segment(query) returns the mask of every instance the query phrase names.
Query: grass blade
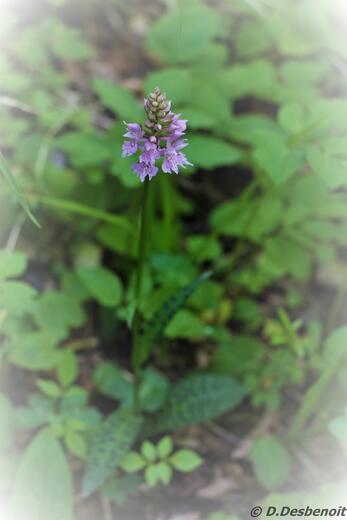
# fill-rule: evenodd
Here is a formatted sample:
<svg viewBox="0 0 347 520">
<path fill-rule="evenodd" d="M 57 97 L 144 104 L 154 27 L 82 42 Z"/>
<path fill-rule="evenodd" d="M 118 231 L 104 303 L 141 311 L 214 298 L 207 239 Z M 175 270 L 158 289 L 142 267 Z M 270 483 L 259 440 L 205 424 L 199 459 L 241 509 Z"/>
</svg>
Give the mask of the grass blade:
<svg viewBox="0 0 347 520">
<path fill-rule="evenodd" d="M 39 228 L 41 227 L 40 225 L 32 213 L 28 203 L 22 194 L 14 177 L 10 170 L 10 169 L 2 153 L 0 151 L 0 172 L 2 173 L 19 202 L 22 207 L 32 222 Z"/>
</svg>

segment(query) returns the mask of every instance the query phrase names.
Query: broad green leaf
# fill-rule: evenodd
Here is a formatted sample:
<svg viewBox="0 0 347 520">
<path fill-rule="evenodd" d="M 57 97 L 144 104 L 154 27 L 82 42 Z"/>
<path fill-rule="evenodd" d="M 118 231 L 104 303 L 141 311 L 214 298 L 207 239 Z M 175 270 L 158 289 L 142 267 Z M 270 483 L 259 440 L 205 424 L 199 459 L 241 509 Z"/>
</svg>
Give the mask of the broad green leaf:
<svg viewBox="0 0 347 520">
<path fill-rule="evenodd" d="M 71 60 L 83 60 L 91 58 L 93 54 L 92 47 L 85 41 L 83 39 L 79 30 L 77 29 L 55 21 L 53 29 L 51 33 L 50 45 L 53 51 L 59 58 Z"/>
<path fill-rule="evenodd" d="M 85 314 L 80 303 L 75 301 L 74 299 L 62 292 L 54 291 L 45 291 L 37 300 L 37 304 L 35 312 L 35 320 L 39 326 L 43 329 L 49 330 L 51 334 L 57 341 L 65 338 L 68 334 L 71 328 L 81 326 L 85 319 Z"/>
<path fill-rule="evenodd" d="M 25 255 L 21 253 L 17 252 L 11 252 L 4 250 L 0 250 L 0 279 L 11 277 L 15 277 L 21 275 L 26 269 L 27 263 L 27 259 Z"/>
<path fill-rule="evenodd" d="M 140 340 L 140 350 L 134 354 L 138 357 L 138 362 L 143 363 L 148 357 L 154 347 L 155 343 L 163 333 L 164 329 L 176 313 L 185 303 L 199 285 L 209 278 L 210 273 L 205 273 L 186 286 L 179 290 L 172 296 L 154 313 L 153 317 L 146 325 Z"/>
<path fill-rule="evenodd" d="M 224 342 L 219 346 L 214 355 L 212 367 L 218 372 L 232 376 L 240 377 L 244 376 L 247 372 L 256 370 L 260 363 L 261 363 L 266 351 L 265 345 L 257 339 L 250 336 L 242 335 L 231 337 L 230 342 Z"/>
<path fill-rule="evenodd" d="M 282 127 L 287 131 L 294 134 L 298 133 L 304 130 L 308 125 L 307 116 L 301 104 L 293 102 L 282 105 L 278 113 L 278 120 Z"/>
<path fill-rule="evenodd" d="M 131 473 L 139 471 L 145 467 L 146 463 L 146 462 L 141 455 L 134 451 L 130 451 L 122 460 L 120 464 L 120 467 L 125 471 L 129 473 Z"/>
<path fill-rule="evenodd" d="M 120 303 L 122 296 L 122 285 L 118 276 L 105 268 L 101 267 L 95 268 L 78 268 L 77 271 L 78 276 L 89 292 L 91 297 L 93 298 L 101 304 L 107 307 L 115 307 Z"/>
<path fill-rule="evenodd" d="M 255 95 L 255 96 L 273 101 L 277 90 L 277 84 L 275 74 L 275 70 L 272 64 L 268 60 L 260 59 L 244 64 L 236 64 L 224 71 L 224 82 L 231 99 Z M 253 78 L 257 78 L 256 82 Z"/>
<path fill-rule="evenodd" d="M 222 128 L 226 130 L 232 121 L 232 108 L 229 94 L 221 85 L 210 82 L 210 76 L 211 72 L 202 67 L 198 72 L 194 70 L 192 77 L 194 82 L 193 87 L 193 95 L 187 107 L 189 109 L 198 110 L 206 115 L 214 121 L 213 127 L 220 133 L 220 129 Z"/>
<path fill-rule="evenodd" d="M 124 221 L 124 225 L 105 225 L 99 228 L 97 232 L 97 236 L 99 240 L 104 247 L 127 257 L 135 258 L 137 254 L 137 243 L 135 229 L 128 221 Z"/>
<path fill-rule="evenodd" d="M 285 483 L 289 477 L 291 465 L 289 455 L 286 449 L 280 441 L 274 437 L 269 435 L 256 439 L 251 449 L 250 456 L 257 479 L 266 489 L 274 489 Z"/>
<path fill-rule="evenodd" d="M 68 154 L 72 164 L 74 166 L 82 168 L 87 167 L 98 166 L 105 161 L 112 158 L 112 149 L 105 140 L 97 135 L 94 135 L 76 131 L 70 131 L 55 139 L 54 143 L 56 147 L 62 150 Z"/>
<path fill-rule="evenodd" d="M 183 449 L 174 453 L 170 458 L 170 462 L 176 470 L 183 472 L 189 472 L 193 471 L 199 467 L 203 462 L 202 458 L 196 453 L 192 450 L 188 449 Z"/>
<path fill-rule="evenodd" d="M 143 378 L 139 397 L 141 410 L 152 413 L 161 409 L 167 397 L 168 391 L 169 393 L 170 384 L 167 378 L 163 375 L 150 367 L 147 367 L 143 372 Z"/>
<path fill-rule="evenodd" d="M 125 378 L 121 370 L 115 365 L 109 362 L 105 362 L 100 364 L 97 366 L 93 376 L 93 380 L 99 392 L 113 399 L 119 400 L 125 403 L 130 403 L 133 395 L 133 384 Z"/>
<path fill-rule="evenodd" d="M 13 315 L 21 315 L 32 311 L 34 304 L 37 292 L 34 288 L 23 282 L 15 281 L 0 281 L 0 307 Z"/>
<path fill-rule="evenodd" d="M 176 8 L 165 14 L 152 25 L 147 36 L 147 48 L 153 55 L 157 56 L 163 61 L 171 64 L 186 63 L 200 57 L 206 50 L 211 40 L 215 36 L 220 36 L 224 30 L 225 24 L 223 18 L 217 11 L 192 0 L 190 3 L 182 3 Z"/>
<path fill-rule="evenodd" d="M 186 309 L 182 309 L 177 312 L 168 325 L 165 330 L 165 336 L 171 338 L 179 338 L 194 339 L 201 338 L 211 333 L 211 328 L 202 322 L 197 315 L 193 312 Z"/>
<path fill-rule="evenodd" d="M 142 423 L 142 418 L 131 411 L 124 408 L 112 413 L 101 425 L 97 431 L 91 442 L 90 449 L 87 457 L 86 466 L 82 487 L 83 495 L 87 496 L 101 486 L 107 478 L 118 465 L 131 448 L 139 434 Z"/>
<path fill-rule="evenodd" d="M 120 116 L 120 118 L 128 122 L 141 122 L 144 116 L 144 111 L 141 109 L 139 104 L 130 91 L 127 90 L 119 85 L 111 83 L 107 80 L 100 78 L 95 78 L 93 81 L 93 86 L 94 90 L 104 105 L 115 113 Z"/>
<path fill-rule="evenodd" d="M 12 337 L 7 344 L 7 351 L 9 359 L 14 365 L 30 370 L 38 370 L 51 369 L 55 367 L 59 360 L 59 354 L 58 350 L 54 348 L 56 344 L 52 340 L 51 335 L 45 331 L 39 331 L 37 332 L 31 332 Z"/>
<path fill-rule="evenodd" d="M 318 148 L 319 147 L 309 147 L 307 150 L 307 160 L 314 172 L 321 178 L 328 188 L 334 189 L 347 185 L 347 159 L 344 157 L 340 157 L 330 152 L 330 150 Z"/>
<path fill-rule="evenodd" d="M 168 99 L 172 99 L 175 104 L 188 103 L 192 95 L 192 90 L 193 86 L 190 73 L 187 69 L 179 68 L 167 68 L 150 73 L 147 77 L 144 90 L 148 95 L 156 86 L 160 86 L 161 91 L 166 93 Z"/>
<path fill-rule="evenodd" d="M 191 129 L 211 129 L 218 126 L 218 122 L 214 116 L 207 113 L 201 108 L 196 108 L 189 105 L 182 110 L 182 118 L 188 120 L 188 127 Z"/>
<path fill-rule="evenodd" d="M 304 157 L 301 150 L 291 149 L 289 148 L 280 136 L 279 136 L 256 148 L 253 155 L 260 168 L 262 168 L 273 182 L 278 185 L 288 180 L 293 174 L 299 170 L 302 165 Z"/>
<path fill-rule="evenodd" d="M 41 227 L 38 222 L 32 213 L 30 208 L 26 200 L 22 194 L 18 186 L 17 182 L 12 173 L 4 157 L 0 151 L 0 171 L 8 183 L 11 189 L 21 205 L 25 212 L 33 223 L 39 228 Z"/>
<path fill-rule="evenodd" d="M 199 262 L 203 262 L 207 260 L 212 260 L 220 256 L 222 252 L 222 247 L 217 237 L 210 235 L 190 235 L 187 239 L 187 249 L 189 253 L 195 260 Z"/>
<path fill-rule="evenodd" d="M 236 45 L 237 55 L 243 57 L 251 57 L 263 54 L 272 46 L 272 40 L 266 29 L 265 24 L 259 24 L 258 19 L 250 18 L 241 23 L 236 35 Z M 255 4 L 248 4 L 255 7 L 256 10 L 258 5 L 256 2 Z"/>
<path fill-rule="evenodd" d="M 165 406 L 164 410 L 148 421 L 145 427 L 144 435 L 146 436 L 185 427 L 200 422 L 210 420 L 237 406 L 244 396 L 244 391 L 242 387 L 231 378 L 213 374 L 197 374 L 183 379 L 174 385 Z"/>
<path fill-rule="evenodd" d="M 73 520 L 73 491 L 72 476 L 62 449 L 58 442 L 46 432 L 42 432 L 35 437 L 25 453 L 20 465 L 10 499 L 8 518 L 15 519 L 23 518 L 29 520 Z"/>
<path fill-rule="evenodd" d="M 212 169 L 219 166 L 226 165 L 231 165 L 239 162 L 242 156 L 240 149 L 226 142 L 213 137 L 209 137 L 200 135 L 192 135 L 189 140 L 189 145 L 186 150 L 187 157 L 193 164 L 193 165 L 208 169 Z"/>
<path fill-rule="evenodd" d="M 297 243 L 287 237 L 276 236 L 268 239 L 263 245 L 263 250 L 258 258 L 257 265 L 263 270 L 280 275 L 289 274 L 299 280 L 307 280 L 310 274 L 311 262 L 310 254 Z"/>
<path fill-rule="evenodd" d="M 230 137 L 239 141 L 251 144 L 255 146 L 262 144 L 278 134 L 282 135 L 283 132 L 278 124 L 272 119 L 264 115 L 247 114 L 232 118 L 228 126 L 228 134 Z"/>
</svg>

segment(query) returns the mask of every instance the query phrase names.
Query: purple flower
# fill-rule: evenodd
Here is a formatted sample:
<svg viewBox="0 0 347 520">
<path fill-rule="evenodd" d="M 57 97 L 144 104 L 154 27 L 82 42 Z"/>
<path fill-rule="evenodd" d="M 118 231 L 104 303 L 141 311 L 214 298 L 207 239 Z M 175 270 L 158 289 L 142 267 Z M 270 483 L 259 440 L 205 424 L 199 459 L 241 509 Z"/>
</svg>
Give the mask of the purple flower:
<svg viewBox="0 0 347 520">
<path fill-rule="evenodd" d="M 124 134 L 124 137 L 126 137 L 137 140 L 141 140 L 143 138 L 144 134 L 144 133 L 140 125 L 136 123 L 124 123 L 127 127 L 128 131 Z"/>
<path fill-rule="evenodd" d="M 187 143 L 183 141 L 177 141 L 174 143 L 168 143 L 167 147 L 164 150 L 164 159 L 162 164 L 162 168 L 163 172 L 168 173 L 174 173 L 178 174 L 178 167 L 184 167 L 187 165 L 192 165 L 187 159 L 184 153 L 180 152 L 179 150 L 187 145 Z"/>
<path fill-rule="evenodd" d="M 147 115 L 147 119 L 142 127 L 136 123 L 125 123 L 128 131 L 123 135 L 128 139 L 123 143 L 122 152 L 122 157 L 133 155 L 140 150 L 139 161 L 133 164 L 132 169 L 143 182 L 147 176 L 151 180 L 158 172 L 157 161 L 162 161 L 161 168 L 164 173 L 179 173 L 179 168 L 191 164 L 181 150 L 188 144 L 182 137 L 185 133 L 187 126 L 187 120 L 180 119 L 180 114 L 176 114 L 171 111 L 171 102 L 167 100 L 165 95 L 160 90 L 157 86 L 152 93 L 144 101 L 144 108 Z"/>
<path fill-rule="evenodd" d="M 127 156 L 132 155 L 136 153 L 141 143 L 144 139 L 144 132 L 139 124 L 133 123 L 129 124 L 125 123 L 128 131 L 123 135 L 131 140 L 127 140 L 123 143 L 122 150 L 122 156 L 123 158 Z"/>
<path fill-rule="evenodd" d="M 140 161 L 147 163 L 154 164 L 157 159 L 161 156 L 161 152 L 158 148 L 157 146 L 157 142 L 153 142 L 149 140 L 144 143 L 143 147 L 143 151 L 141 155 L 140 156 Z"/>
<path fill-rule="evenodd" d="M 144 162 L 140 162 L 132 165 L 132 167 L 133 171 L 137 174 L 142 182 L 143 182 L 148 175 L 148 179 L 152 179 L 157 173 L 159 169 L 153 164 Z"/>
<path fill-rule="evenodd" d="M 187 126 L 187 120 L 185 120 L 179 119 L 180 114 L 176 115 L 173 115 L 172 121 L 169 129 L 170 133 L 170 139 L 177 138 L 181 137 L 185 133 Z"/>
<path fill-rule="evenodd" d="M 132 141 L 126 141 L 123 143 L 122 150 L 122 156 L 124 159 L 124 157 L 132 155 L 136 153 L 138 148 L 138 143 L 134 140 L 130 140 Z"/>
</svg>

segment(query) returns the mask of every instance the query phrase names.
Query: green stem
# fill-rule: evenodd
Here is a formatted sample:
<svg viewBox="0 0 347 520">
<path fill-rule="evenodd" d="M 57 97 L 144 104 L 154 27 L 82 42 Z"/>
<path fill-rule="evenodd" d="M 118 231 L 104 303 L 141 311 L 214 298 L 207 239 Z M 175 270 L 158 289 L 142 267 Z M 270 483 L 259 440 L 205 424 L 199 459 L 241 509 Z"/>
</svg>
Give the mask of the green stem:
<svg viewBox="0 0 347 520">
<path fill-rule="evenodd" d="M 141 383 L 141 356 L 139 340 L 140 326 L 141 319 L 140 310 L 142 287 L 142 283 L 146 254 L 146 243 L 148 224 L 148 210 L 149 180 L 145 179 L 143 187 L 140 220 L 140 231 L 138 253 L 138 259 L 135 286 L 135 305 L 134 316 L 132 324 L 133 345 L 132 356 L 132 364 L 135 378 L 134 399 L 134 403 L 133 403 L 135 411 L 139 411 L 139 395 Z"/>
</svg>

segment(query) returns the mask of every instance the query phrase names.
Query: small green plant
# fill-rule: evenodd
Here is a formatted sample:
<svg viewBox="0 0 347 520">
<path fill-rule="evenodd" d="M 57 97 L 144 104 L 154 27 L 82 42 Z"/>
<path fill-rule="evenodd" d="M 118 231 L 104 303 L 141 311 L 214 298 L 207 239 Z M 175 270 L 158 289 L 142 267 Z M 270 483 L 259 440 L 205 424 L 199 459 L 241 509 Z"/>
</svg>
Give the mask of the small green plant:
<svg viewBox="0 0 347 520">
<path fill-rule="evenodd" d="M 37 0 L 38 12 L 10 5 L 3 10 L 0 22 L 2 92 L 0 98 L 2 128 L 0 160 L 0 360 L 1 378 L 0 443 L 1 457 L 0 496 L 10 496 L 10 518 L 24 517 L 19 504 L 24 504 L 26 520 L 71 520 L 83 516 L 80 497 L 72 497 L 82 481 L 82 495 L 98 492 L 104 520 L 114 517 L 106 501 L 121 503 L 147 479 L 147 484 L 168 482 L 175 467 L 170 459 L 182 450 L 161 456 L 171 441 L 152 443 L 152 439 L 203 421 L 229 444 L 232 435 L 244 436 L 263 412 L 274 422 L 255 436 L 245 469 L 264 490 L 298 486 L 300 492 L 279 499 L 312 502 L 312 497 L 302 493 L 303 468 L 313 467 L 308 484 L 325 479 L 319 464 L 312 467 L 315 433 L 319 432 L 318 450 L 334 440 L 328 430 L 345 446 L 346 421 L 341 410 L 345 404 L 347 335 L 343 310 L 347 292 L 346 247 L 347 125 L 346 36 L 343 31 L 345 10 L 340 0 L 232 0 L 148 1 L 149 9 L 125 0 Z M 239 406 L 246 395 L 247 405 L 215 426 L 213 419 Z M 142 467 L 132 474 L 121 466 L 132 457 Z M 166 91 L 180 117 L 175 117 L 157 85 Z M 42 228 L 38 233 L 26 216 L 37 224 L 36 215 Z M 217 512 L 212 520 L 230 518 Z M 187 120 L 187 148 L 183 140 Z M 143 111 L 141 89 L 147 100 Z M 295 450 L 300 442 L 303 456 Z"/>
<path fill-rule="evenodd" d="M 183 449 L 173 452 L 174 448 L 171 436 L 165 436 L 155 445 L 151 442 L 147 440 L 142 443 L 140 452 L 130 451 L 121 461 L 120 466 L 125 472 L 130 473 L 144 471 L 144 479 L 148 486 L 153 487 L 160 482 L 165 485 L 170 484 L 173 474 L 173 470 L 188 473 L 193 471 L 199 467 L 203 462 L 200 456 L 194 451 L 190 449 Z"/>
</svg>

